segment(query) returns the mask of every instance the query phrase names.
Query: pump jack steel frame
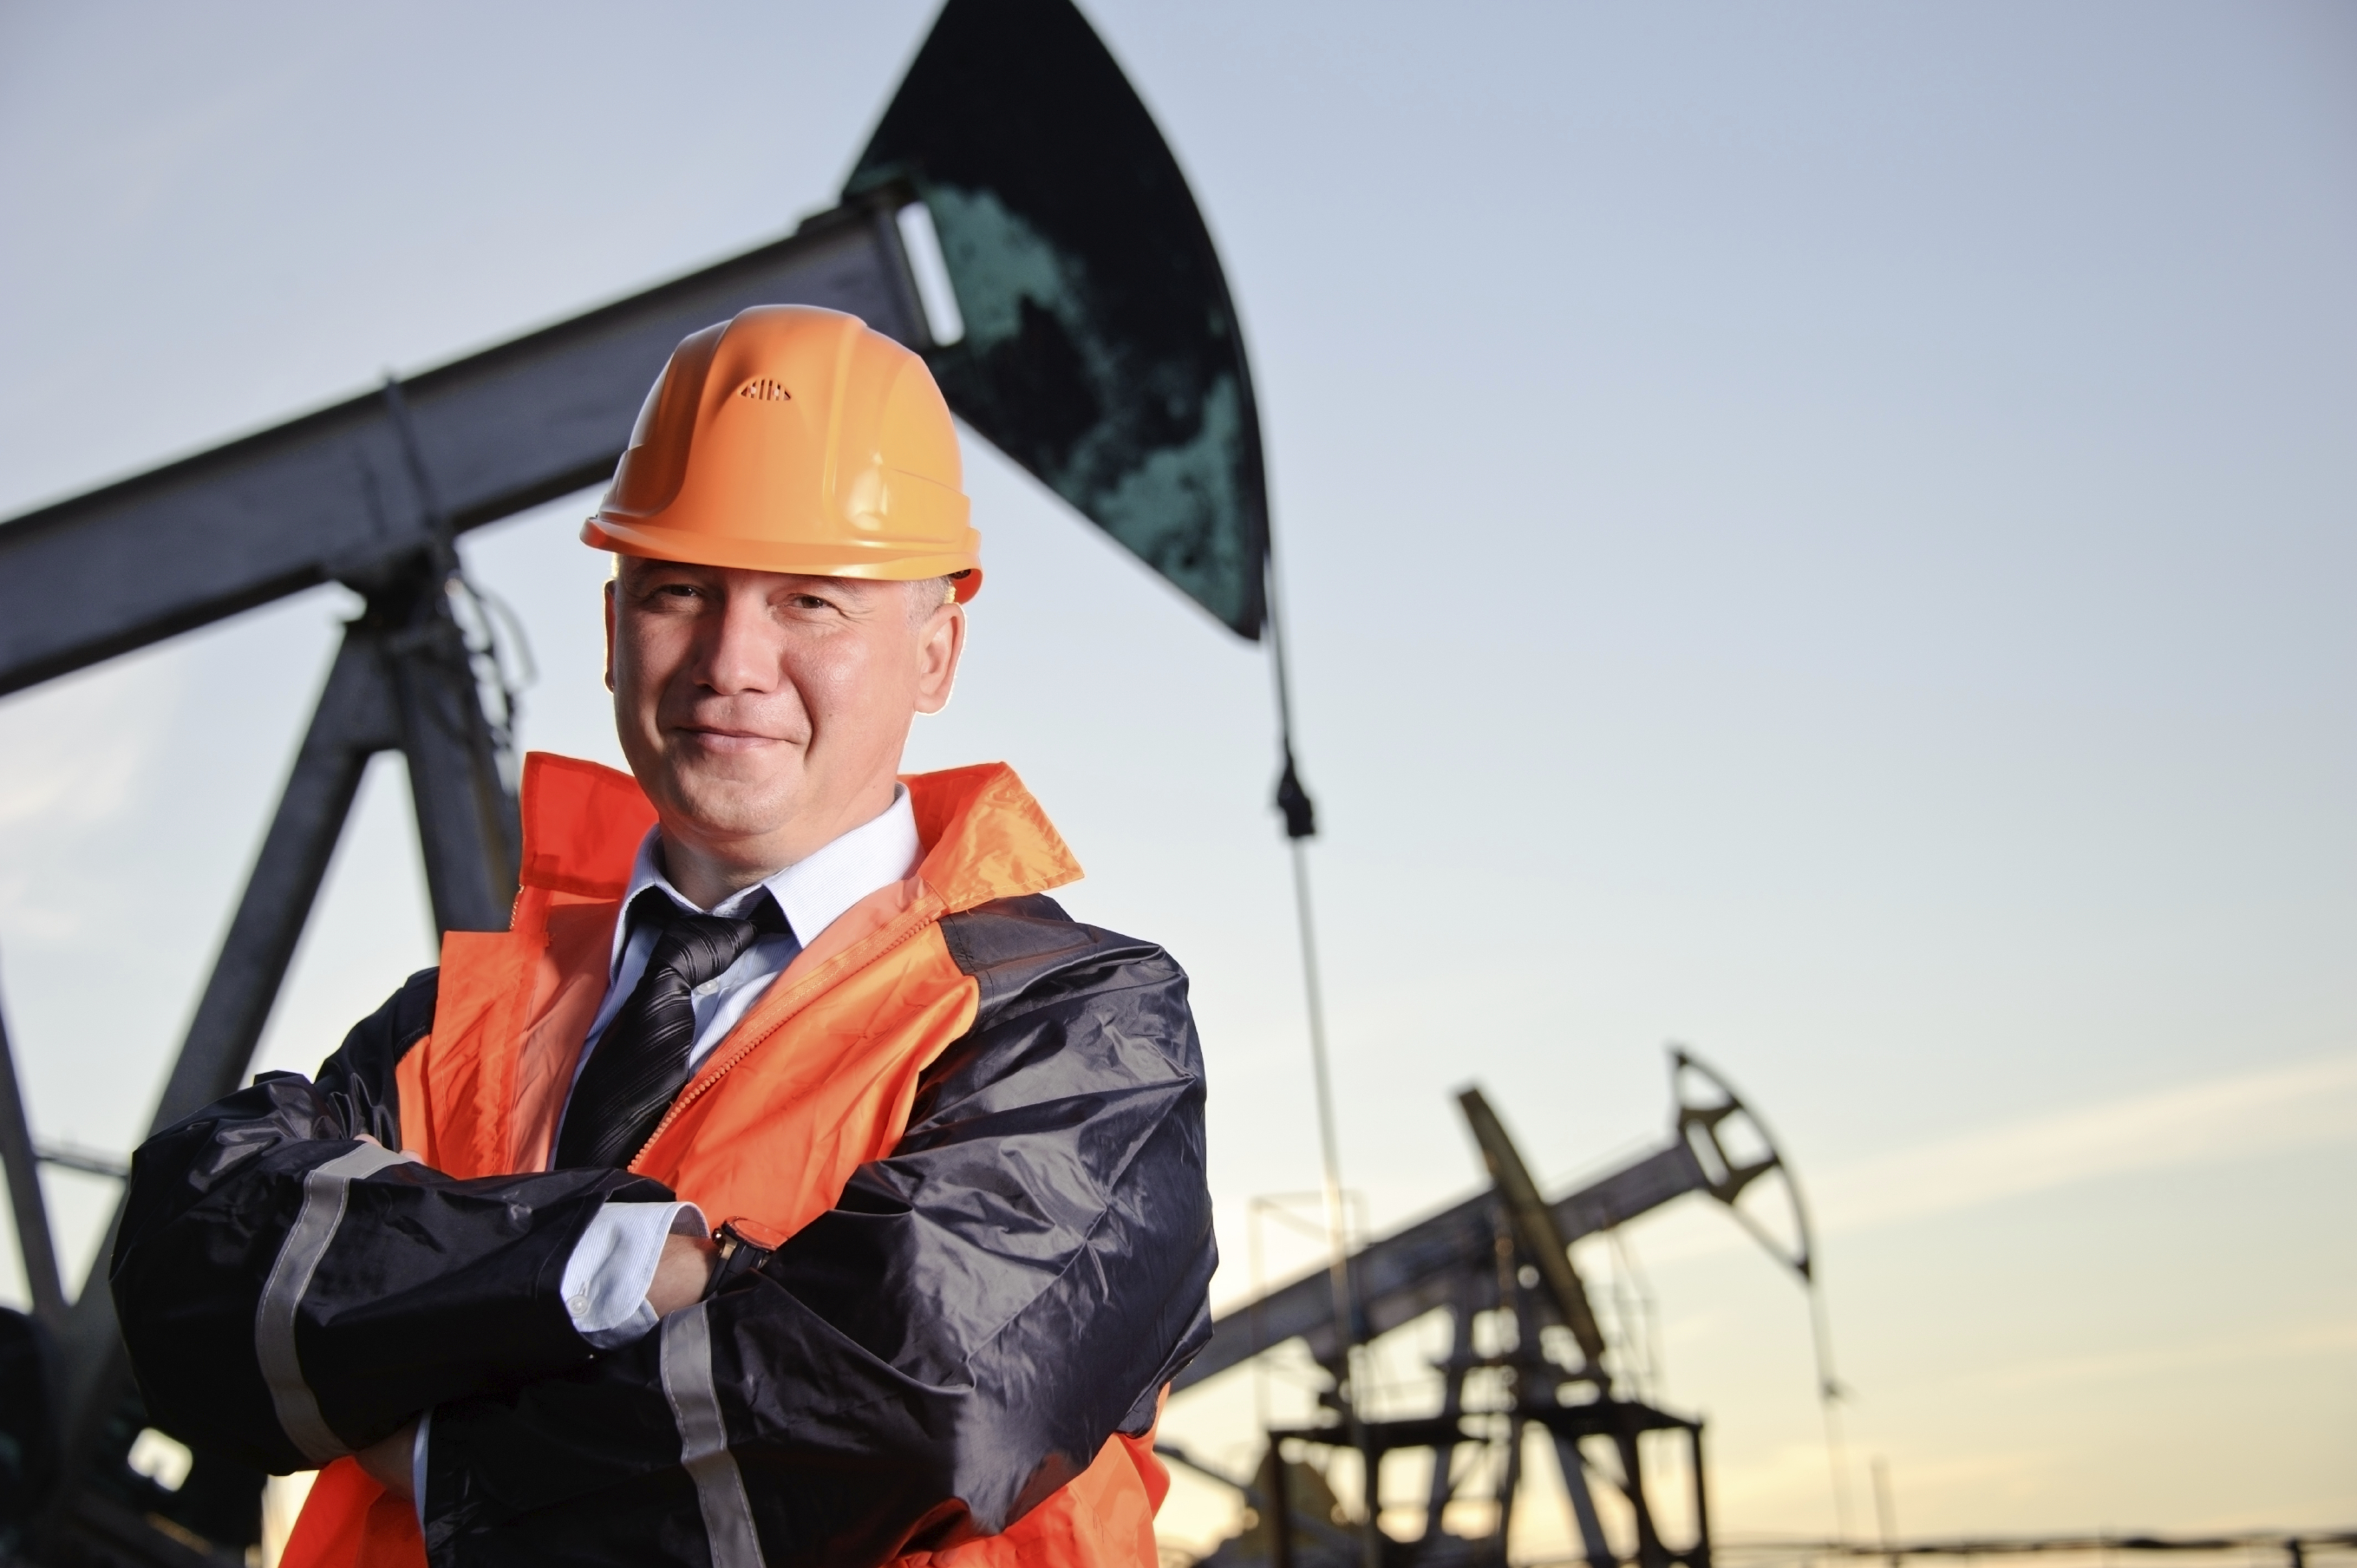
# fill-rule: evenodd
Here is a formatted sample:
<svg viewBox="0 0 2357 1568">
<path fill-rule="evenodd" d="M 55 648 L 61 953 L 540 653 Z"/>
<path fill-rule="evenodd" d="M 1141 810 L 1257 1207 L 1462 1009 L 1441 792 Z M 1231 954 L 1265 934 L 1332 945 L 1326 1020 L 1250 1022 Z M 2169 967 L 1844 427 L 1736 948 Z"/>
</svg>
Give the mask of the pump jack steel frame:
<svg viewBox="0 0 2357 1568">
<path fill-rule="evenodd" d="M 1813 1239 L 1800 1187 L 1763 1123 L 1723 1078 L 1684 1047 L 1671 1047 L 1672 1131 L 1666 1143 L 1569 1195 L 1546 1202 L 1495 1113 L 1477 1089 L 1458 1100 L 1492 1180 L 1492 1189 L 1368 1244 L 1349 1260 L 1361 1321 L 1343 1335 L 1322 1269 L 1232 1309 L 1215 1320 L 1211 1341 L 1173 1384 L 1176 1394 L 1297 1337 L 1339 1386 L 1344 1351 L 1440 1308 L 1451 1318 L 1440 1409 L 1427 1416 L 1271 1430 L 1261 1472 L 1243 1487 L 1253 1507 L 1274 1515 L 1272 1568 L 1340 1568 L 1351 1559 L 1317 1521 L 1285 1519 L 1283 1444 L 1359 1449 L 1374 1481 L 1384 1454 L 1429 1449 L 1434 1458 L 1421 1539 L 1383 1543 L 1384 1562 L 1406 1568 L 1503 1565 L 1504 1530 L 1521 1479 L 1523 1434 L 1534 1425 L 1549 1433 L 1588 1568 L 1711 1568 L 1703 1423 L 1620 1394 L 1606 1364 L 1608 1347 L 1569 1254 L 1569 1245 L 1693 1192 L 1716 1197 L 1805 1284 L 1813 1275 Z M 1684 1434 L 1695 1539 L 1679 1548 L 1662 1536 L 1646 1487 L 1640 1439 L 1649 1432 Z M 1463 1481 L 1453 1459 L 1467 1445 L 1502 1446 L 1494 1534 L 1469 1539 L 1443 1533 L 1439 1523 Z M 1783 1176 L 1792 1235 L 1780 1238 L 1737 1202 L 1771 1172 Z M 1629 1513 L 1632 1549 L 1624 1559 L 1610 1543 L 1589 1482 L 1592 1476 L 1619 1494 Z M 1512 1348 L 1493 1356 L 1476 1352 L 1472 1330 L 1476 1316 L 1503 1309 L 1513 1321 Z M 1467 1381 L 1474 1372 L 1501 1373 L 1512 1396 L 1504 1410 L 1469 1409 Z M 1566 1329 L 1577 1359 L 1558 1360 L 1543 1351 L 1541 1330 L 1553 1324 Z M 1231 1546 L 1203 1568 L 1261 1563 Z M 1609 1465 L 1585 1451 L 1588 1442 L 1609 1449 Z M 1168 1456 L 1202 1470 L 1182 1452 Z"/>
<path fill-rule="evenodd" d="M 1806 1283 L 1813 1274 L 1812 1230 L 1800 1191 L 1763 1123 L 1721 1076 L 1684 1047 L 1669 1049 L 1674 1100 L 1671 1135 L 1664 1144 L 1545 1206 L 1566 1245 L 1611 1229 L 1690 1193 L 1706 1193 L 1734 1211 L 1782 1264 Z M 1491 1196 L 1485 1192 L 1368 1243 L 1350 1262 L 1361 1321 L 1351 1330 L 1359 1343 L 1388 1332 L 1436 1308 L 1456 1306 L 1460 1280 L 1487 1278 L 1497 1245 Z M 1291 1339 L 1302 1337 L 1320 1363 L 1331 1362 L 1340 1336 L 1323 1272 L 1282 1285 L 1217 1317 L 1210 1344 L 1173 1383 L 1175 1394 Z M 1747 1190 L 1772 1171 L 1784 1173 L 1792 1200 L 1794 1240 L 1787 1243 L 1760 1230 L 1735 1204 Z"/>
</svg>

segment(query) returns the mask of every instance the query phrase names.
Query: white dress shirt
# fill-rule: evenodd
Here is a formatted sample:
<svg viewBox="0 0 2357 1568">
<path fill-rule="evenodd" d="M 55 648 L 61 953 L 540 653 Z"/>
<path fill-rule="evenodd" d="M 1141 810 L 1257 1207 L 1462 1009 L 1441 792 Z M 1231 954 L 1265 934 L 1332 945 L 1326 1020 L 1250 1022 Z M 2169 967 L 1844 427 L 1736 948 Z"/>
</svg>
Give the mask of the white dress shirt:
<svg viewBox="0 0 2357 1568">
<path fill-rule="evenodd" d="M 893 802 L 884 812 L 770 877 L 704 911 L 678 892 L 662 869 L 660 829 L 650 829 L 640 846 L 614 934 L 608 989 L 586 1037 L 574 1080 L 645 972 L 658 935 L 653 926 L 630 922 L 628 909 L 645 888 L 659 888 L 686 912 L 734 918 L 765 888 L 787 920 L 789 934 L 762 934 L 729 968 L 691 993 L 695 1029 L 688 1058 L 691 1073 L 739 1021 L 804 947 L 860 899 L 910 875 L 920 856 L 920 842 L 907 789 L 896 785 Z M 707 1222 L 694 1205 L 683 1202 L 609 1202 L 602 1208 L 569 1256 L 561 1286 L 569 1316 L 587 1342 L 602 1350 L 630 1343 L 653 1328 L 659 1319 L 647 1298 L 669 1234 L 707 1234 Z M 421 1416 L 413 1452 L 413 1482 L 422 1521 L 431 1410 Z"/>
<path fill-rule="evenodd" d="M 893 804 L 877 818 L 839 836 L 796 864 L 714 906 L 708 913 L 734 918 L 766 890 L 785 918 L 790 933 L 760 936 L 730 967 L 691 993 L 696 1031 L 688 1055 L 691 1073 L 731 1030 L 801 950 L 861 898 L 909 875 L 919 855 L 919 840 L 906 789 L 896 785 Z M 668 1233 L 705 1233 L 705 1219 L 691 1204 L 614 1202 L 604 1207 L 569 1258 L 561 1288 L 575 1326 L 601 1350 L 630 1342 L 653 1327 L 657 1317 L 645 1298 Z M 640 982 L 660 933 L 652 924 L 630 922 L 627 911 L 645 889 L 658 888 L 687 913 L 705 913 L 674 889 L 661 867 L 661 831 L 651 828 L 640 846 L 614 936 L 608 990 L 588 1032 L 576 1071 L 576 1082 L 604 1033 Z"/>
</svg>

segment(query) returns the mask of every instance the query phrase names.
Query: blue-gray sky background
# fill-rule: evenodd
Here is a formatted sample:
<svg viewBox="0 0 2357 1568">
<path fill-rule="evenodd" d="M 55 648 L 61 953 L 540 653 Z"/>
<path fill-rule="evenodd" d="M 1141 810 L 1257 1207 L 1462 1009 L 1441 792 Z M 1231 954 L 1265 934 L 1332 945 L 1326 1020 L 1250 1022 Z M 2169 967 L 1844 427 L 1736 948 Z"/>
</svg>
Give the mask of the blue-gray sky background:
<svg viewBox="0 0 2357 1568">
<path fill-rule="evenodd" d="M 1174 145 L 1224 255 L 1257 370 L 1295 650 L 1349 1179 L 1384 1226 L 1473 1188 L 1450 1090 L 1480 1080 L 1550 1183 L 1611 1162 L 1662 1133 L 1663 1040 L 1692 1043 L 1765 1110 L 1817 1200 L 1855 1454 L 1887 1455 L 1903 1532 L 2357 1524 L 2357 10 L 2319 5 L 1087 5 Z M 828 204 L 931 16 L 929 5 L 0 6 L 0 513 L 10 514 L 497 340 L 769 239 Z M 957 703 L 917 733 L 915 767 L 1005 757 L 1030 781 L 1091 870 L 1074 911 L 1167 942 L 1192 971 L 1211 1068 L 1225 1301 L 1246 1289 L 1246 1200 L 1317 1181 L 1265 664 L 976 441 L 968 461 L 991 574 Z M 144 1125 L 350 600 L 326 588 L 0 703 L 0 991 L 43 1137 L 125 1151 Z M 1631 1229 L 1661 1319 L 1664 1399 L 1711 1417 L 1721 1529 L 1822 1533 L 1833 1526 L 1800 1297 L 1720 1215 L 1691 1208 Z M 258 1065 L 307 1069 L 431 950 L 398 765 L 374 773 Z M 581 497 L 472 536 L 469 568 L 522 615 L 543 672 L 525 706 L 529 745 L 613 758 L 597 671 L 597 556 L 574 542 Z M 1241 1466 L 1251 1403 L 1242 1385 L 1174 1406 L 1172 1429 Z M 53 1203 L 83 1262 L 110 1195 L 59 1175 Z M 1173 1528 L 1212 1530 L 1217 1498 L 1183 1492 Z"/>
</svg>

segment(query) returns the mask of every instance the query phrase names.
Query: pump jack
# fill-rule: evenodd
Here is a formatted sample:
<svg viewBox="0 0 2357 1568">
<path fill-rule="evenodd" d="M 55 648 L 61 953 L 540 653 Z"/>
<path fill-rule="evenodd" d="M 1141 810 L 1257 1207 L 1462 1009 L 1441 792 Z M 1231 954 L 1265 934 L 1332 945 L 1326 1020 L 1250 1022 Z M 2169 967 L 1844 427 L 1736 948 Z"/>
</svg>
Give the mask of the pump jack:
<svg viewBox="0 0 2357 1568">
<path fill-rule="evenodd" d="M 1505 1533 L 1520 1482 L 1524 1432 L 1535 1426 L 1548 1434 L 1589 1568 L 1711 1568 L 1702 1422 L 1630 1397 L 1568 1248 L 1689 1193 L 1706 1193 L 1723 1206 L 1806 1286 L 1813 1287 L 1813 1237 L 1802 1192 L 1764 1125 L 1723 1078 L 1682 1047 L 1669 1049 L 1674 1107 L 1668 1142 L 1552 1203 L 1544 1197 L 1503 1126 L 1478 1087 L 1464 1090 L 1458 1101 L 1492 1182 L 1491 1190 L 1371 1242 L 1350 1258 L 1361 1322 L 1338 1324 L 1323 1271 L 1281 1286 L 1220 1316 L 1211 1344 L 1175 1383 L 1177 1393 L 1298 1337 L 1339 1389 L 1347 1372 L 1347 1349 L 1445 1309 L 1451 1327 L 1439 1409 L 1417 1418 L 1273 1429 L 1259 1473 L 1249 1481 L 1217 1477 L 1243 1490 L 1260 1522 L 1207 1561 L 1204 1568 L 1341 1568 L 1360 1556 L 1353 1534 L 1299 1510 L 1302 1485 L 1282 1455 L 1297 1446 L 1359 1449 L 1380 1504 L 1381 1459 L 1390 1453 L 1427 1449 L 1433 1461 L 1420 1537 L 1380 1542 L 1383 1559 L 1399 1568 L 1504 1563 Z M 1663 1538 L 1645 1481 L 1644 1434 L 1680 1434 L 1691 1486 L 1692 1539 L 1680 1547 Z M 1459 1451 L 1482 1444 L 1503 1448 L 1491 1493 L 1494 1530 L 1470 1539 L 1446 1532 L 1441 1521 L 1471 1474 L 1456 1463 Z M 1789 1217 L 1783 1236 L 1738 1202 L 1769 1178 L 1782 1190 Z M 1620 1499 L 1630 1539 L 1624 1551 L 1611 1542 L 1591 1479 L 1601 1479 Z M 1493 1352 L 1476 1349 L 1475 1319 L 1498 1313 Z M 1469 1399 L 1475 1375 L 1504 1396 Z M 1175 1448 L 1168 1455 L 1203 1469 Z"/>
</svg>

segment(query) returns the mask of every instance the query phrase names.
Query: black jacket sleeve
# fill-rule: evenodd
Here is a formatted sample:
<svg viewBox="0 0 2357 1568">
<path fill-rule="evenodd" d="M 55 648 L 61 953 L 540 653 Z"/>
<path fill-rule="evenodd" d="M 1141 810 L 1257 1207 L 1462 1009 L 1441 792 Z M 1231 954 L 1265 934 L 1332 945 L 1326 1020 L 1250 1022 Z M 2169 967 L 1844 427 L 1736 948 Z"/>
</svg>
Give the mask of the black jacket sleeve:
<svg viewBox="0 0 2357 1568">
<path fill-rule="evenodd" d="M 110 1274 L 117 1315 L 152 1421 L 180 1438 L 276 1473 L 308 1467 L 377 1440 L 431 1405 L 577 1366 L 591 1355 L 561 1301 L 562 1273 L 578 1237 L 608 1197 L 667 1198 L 661 1185 L 615 1171 L 575 1171 L 460 1182 L 400 1155 L 395 1066 L 432 1024 L 436 972 L 423 972 L 355 1029 L 313 1080 L 275 1073 L 155 1135 L 137 1153 Z"/>
<path fill-rule="evenodd" d="M 1003 1530 L 1090 1464 L 1114 1431 L 1140 1434 L 1153 1423 L 1157 1392 L 1209 1337 L 1207 1287 L 1215 1259 L 1204 1161 L 1203 1078 L 1182 972 L 1158 947 L 1071 922 L 1050 899 L 1006 900 L 943 922 L 952 953 L 983 989 L 976 1025 L 923 1075 L 908 1133 L 889 1156 L 859 1168 L 835 1208 L 694 1308 L 674 1314 L 645 1339 L 574 1371 L 437 1410 L 427 1454 L 426 1546 L 436 1566 L 563 1562 L 594 1564 L 740 1562 L 845 1567 Z"/>
</svg>

